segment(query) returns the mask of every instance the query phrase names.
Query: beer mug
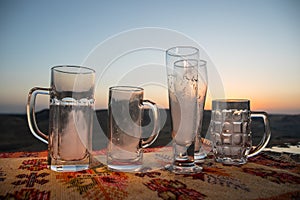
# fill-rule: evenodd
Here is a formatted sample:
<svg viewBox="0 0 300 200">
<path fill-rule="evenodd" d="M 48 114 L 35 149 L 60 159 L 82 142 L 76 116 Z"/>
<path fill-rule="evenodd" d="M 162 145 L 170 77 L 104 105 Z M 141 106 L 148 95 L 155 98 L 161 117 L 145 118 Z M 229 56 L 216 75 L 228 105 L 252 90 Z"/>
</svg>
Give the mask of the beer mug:
<svg viewBox="0 0 300 200">
<path fill-rule="evenodd" d="M 46 88 L 36 87 L 31 89 L 28 96 L 27 111 L 27 117 L 29 126 L 32 134 L 40 140 L 48 144 L 48 165 L 51 170 L 58 171 L 78 171 L 88 169 L 90 164 L 90 155 L 89 150 L 91 150 L 92 125 L 94 110 L 94 85 L 95 71 L 86 67 L 74 66 L 57 66 L 52 68 L 51 69 L 51 81 L 50 88 Z M 43 94 L 50 95 L 49 116 L 49 134 L 47 135 L 41 132 L 37 126 L 35 114 L 35 102 L 37 94 Z"/>
<path fill-rule="evenodd" d="M 270 140 L 271 134 L 268 118 L 266 112 L 250 112 L 250 101 L 241 99 L 226 99 L 222 100 L 212 100 L 212 109 L 211 120 L 209 130 L 211 134 L 212 138 L 212 143 L 213 151 L 216 161 L 224 164 L 231 165 L 236 165 L 245 164 L 248 158 L 256 155 L 263 150 Z M 252 149 L 251 124 L 251 118 L 255 117 L 259 117 L 263 119 L 265 131 L 261 141 L 258 146 Z"/>
<path fill-rule="evenodd" d="M 149 100 L 143 100 L 143 96 L 144 92 L 143 88 L 127 86 L 117 86 L 109 88 L 109 127 L 108 129 L 109 139 L 107 155 L 107 162 L 108 168 L 112 170 L 129 172 L 138 171 L 142 168 L 143 160 L 143 149 L 151 145 L 156 139 L 159 133 L 159 114 L 157 106 Z M 142 124 L 144 107 L 149 107 L 153 114 L 153 130 L 151 136 L 146 140 L 142 140 Z"/>
</svg>

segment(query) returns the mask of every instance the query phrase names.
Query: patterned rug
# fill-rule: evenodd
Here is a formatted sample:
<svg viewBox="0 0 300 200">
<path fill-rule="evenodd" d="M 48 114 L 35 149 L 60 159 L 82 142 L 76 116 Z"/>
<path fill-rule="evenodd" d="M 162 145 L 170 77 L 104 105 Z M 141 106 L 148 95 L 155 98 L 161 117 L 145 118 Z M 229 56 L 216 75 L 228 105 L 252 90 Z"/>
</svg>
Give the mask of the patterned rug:
<svg viewBox="0 0 300 200">
<path fill-rule="evenodd" d="M 203 173 L 191 175 L 176 175 L 163 169 L 163 166 L 170 161 L 170 157 L 160 149 L 147 149 L 144 160 L 146 164 L 140 173 L 110 172 L 104 164 L 99 163 L 104 156 L 104 152 L 97 152 L 95 155 L 97 165 L 91 169 L 80 172 L 67 172 L 61 173 L 52 171 L 47 168 L 47 152 L 40 152 L 28 153 L 24 152 L 8 153 L 0 153 L 0 199 L 35 199 L 39 200 L 56 199 L 89 199 L 94 200 L 103 199 L 103 200 L 114 199 L 229 199 L 300 199 L 300 165 L 291 154 L 287 154 L 264 152 L 255 157 L 250 159 L 248 163 L 240 167 L 232 166 L 225 166 L 214 162 L 213 158 L 210 154 L 203 165 Z"/>
</svg>

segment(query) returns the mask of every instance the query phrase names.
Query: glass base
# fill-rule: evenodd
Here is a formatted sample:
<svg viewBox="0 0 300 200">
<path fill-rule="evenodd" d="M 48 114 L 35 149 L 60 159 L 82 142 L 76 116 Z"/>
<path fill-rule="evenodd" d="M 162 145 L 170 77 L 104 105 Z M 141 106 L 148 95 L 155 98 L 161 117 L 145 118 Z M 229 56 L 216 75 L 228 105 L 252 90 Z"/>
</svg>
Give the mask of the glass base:
<svg viewBox="0 0 300 200">
<path fill-rule="evenodd" d="M 215 161 L 221 163 L 225 165 L 242 165 L 246 163 L 247 161 L 247 159 L 246 158 L 236 159 L 231 158 L 227 157 L 222 157 L 224 158 L 218 158 L 214 159 L 217 160 Z"/>
<path fill-rule="evenodd" d="M 110 170 L 114 171 L 129 172 L 136 172 L 141 170 L 143 165 L 142 166 L 143 160 L 143 156 L 138 156 L 134 155 L 129 158 L 125 156 L 127 155 L 123 155 L 123 159 L 113 158 L 115 157 L 110 156 L 110 154 L 108 154 L 107 159 L 107 165 L 109 169 Z"/>
<path fill-rule="evenodd" d="M 50 165 L 49 168 L 54 171 L 59 172 L 73 172 L 85 170 L 89 169 L 89 165 Z"/>
<path fill-rule="evenodd" d="M 208 155 L 204 152 L 195 152 L 194 155 L 194 160 L 202 160 L 206 158 L 207 156 Z"/>
<path fill-rule="evenodd" d="M 141 170 L 142 169 L 142 165 L 112 165 L 108 164 L 108 169 L 112 171 L 130 172 L 137 172 Z"/>
<path fill-rule="evenodd" d="M 174 165 L 170 164 L 165 166 L 165 169 L 172 172 L 176 174 L 194 174 L 201 173 L 203 168 L 194 164 L 195 163 L 191 163 L 188 165 L 178 165 L 178 162 L 176 165 L 176 161 Z"/>
<path fill-rule="evenodd" d="M 69 161 L 52 159 L 50 155 L 48 155 L 48 168 L 54 171 L 61 172 L 75 172 L 89 169 L 90 167 L 91 162 L 90 159 L 91 158 L 89 155 L 84 158 L 85 159 L 79 160 L 75 160 Z"/>
</svg>

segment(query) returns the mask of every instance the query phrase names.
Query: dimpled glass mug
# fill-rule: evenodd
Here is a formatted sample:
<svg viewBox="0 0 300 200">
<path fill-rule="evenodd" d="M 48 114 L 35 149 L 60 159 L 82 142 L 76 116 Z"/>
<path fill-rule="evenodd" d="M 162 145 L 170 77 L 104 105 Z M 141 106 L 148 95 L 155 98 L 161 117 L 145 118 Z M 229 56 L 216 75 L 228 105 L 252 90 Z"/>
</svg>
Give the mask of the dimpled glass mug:
<svg viewBox="0 0 300 200">
<path fill-rule="evenodd" d="M 143 149 L 149 146 L 157 139 L 159 132 L 159 112 L 157 106 L 152 102 L 148 100 L 143 100 L 144 89 L 139 87 L 125 86 L 116 86 L 109 88 L 109 121 L 108 134 L 109 141 L 107 151 L 107 164 L 109 169 L 117 171 L 131 172 L 140 170 L 143 165 Z M 142 139 L 142 124 L 144 107 L 149 107 L 153 114 L 153 131 L 149 138 L 145 140 Z"/>
<path fill-rule="evenodd" d="M 212 110 L 210 126 L 209 130 L 211 134 L 212 138 L 213 153 L 214 153 L 216 161 L 222 163 L 226 165 L 236 165 L 245 164 L 248 158 L 258 154 L 268 143 L 270 139 L 271 135 L 269 123 L 267 115 L 265 112 L 250 112 L 250 101 L 245 99 L 222 99 L 220 100 L 212 100 Z M 252 151 L 251 123 L 251 118 L 258 117 L 263 119 L 265 131 L 261 141 L 258 146 L 256 146 Z"/>
<path fill-rule="evenodd" d="M 92 126 L 94 110 L 94 83 L 95 71 L 86 67 L 74 66 L 56 66 L 51 69 L 51 88 L 44 88 L 36 87 L 31 89 L 28 96 L 27 111 L 27 117 L 29 126 L 32 134 L 40 140 L 48 144 L 48 165 L 51 170 L 64 172 L 65 171 L 78 171 L 88 169 L 91 161 L 89 150 L 91 150 Z M 50 95 L 49 135 L 42 133 L 39 129 L 36 123 L 35 112 L 35 102 L 37 94 L 43 94 Z"/>
</svg>

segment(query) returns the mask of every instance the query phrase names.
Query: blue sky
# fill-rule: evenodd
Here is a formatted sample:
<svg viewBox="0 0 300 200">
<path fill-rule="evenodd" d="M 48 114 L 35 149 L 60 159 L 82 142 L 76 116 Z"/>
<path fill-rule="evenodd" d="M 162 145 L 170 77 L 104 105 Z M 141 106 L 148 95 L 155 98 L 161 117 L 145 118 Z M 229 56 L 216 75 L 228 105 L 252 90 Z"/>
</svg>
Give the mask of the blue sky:
<svg viewBox="0 0 300 200">
<path fill-rule="evenodd" d="M 26 1 L 2 0 L 0 5 L 0 113 L 24 113 L 28 90 L 34 86 L 49 86 L 50 76 L 50 68 L 55 65 L 68 64 L 80 65 L 93 48 L 111 36 L 130 29 L 148 27 L 158 27 L 170 29 L 186 34 L 203 46 L 213 61 L 222 79 L 227 98 L 251 98 L 253 109 L 265 110 L 272 113 L 300 113 L 300 76 L 300 1 L 294 0 L 257 0 L 249 1 L 239 0 L 219 1 L 215 0 L 211 1 L 126 1 L 46 1 L 30 0 Z M 38 103 L 41 110 L 47 103 L 48 99 L 40 97 Z"/>
</svg>

